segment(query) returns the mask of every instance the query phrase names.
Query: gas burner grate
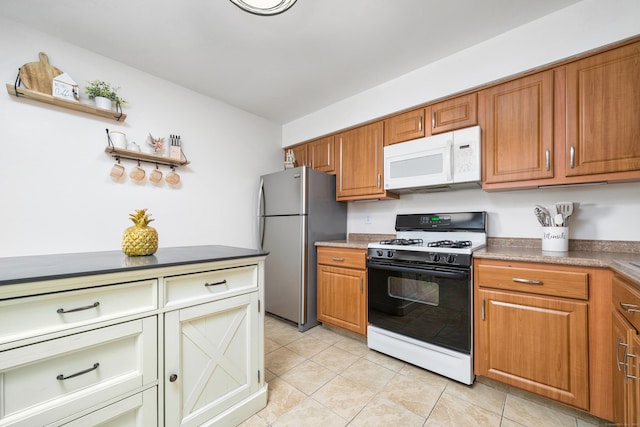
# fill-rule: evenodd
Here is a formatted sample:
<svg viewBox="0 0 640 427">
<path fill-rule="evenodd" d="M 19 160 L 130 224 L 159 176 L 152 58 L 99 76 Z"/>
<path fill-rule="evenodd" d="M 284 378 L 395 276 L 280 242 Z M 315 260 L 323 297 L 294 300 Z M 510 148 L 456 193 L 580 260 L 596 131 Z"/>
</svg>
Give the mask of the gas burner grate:
<svg viewBox="0 0 640 427">
<path fill-rule="evenodd" d="M 404 246 L 413 245 L 420 245 L 424 244 L 422 239 L 391 239 L 389 240 L 384 240 L 380 241 L 381 246 L 382 245 L 400 245 Z"/>
<path fill-rule="evenodd" d="M 468 240 L 462 241 L 441 240 L 439 241 L 428 242 L 427 245 L 429 247 L 455 248 L 467 248 L 472 246 L 472 242 Z"/>
</svg>

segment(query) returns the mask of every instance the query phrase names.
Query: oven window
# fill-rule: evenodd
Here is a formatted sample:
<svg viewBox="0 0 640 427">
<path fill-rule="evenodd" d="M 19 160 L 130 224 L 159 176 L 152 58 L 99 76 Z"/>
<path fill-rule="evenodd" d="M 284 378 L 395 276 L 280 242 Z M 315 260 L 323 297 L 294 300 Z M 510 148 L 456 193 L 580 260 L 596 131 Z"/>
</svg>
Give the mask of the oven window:
<svg viewBox="0 0 640 427">
<path fill-rule="evenodd" d="M 369 265 L 368 270 L 368 321 L 374 326 L 442 347 L 469 354 L 471 345 L 471 283 L 468 269 L 451 274 L 442 274 L 437 271 L 405 268 L 391 269 Z"/>
<path fill-rule="evenodd" d="M 419 280 L 391 276 L 388 279 L 388 294 L 390 297 L 399 299 L 405 301 L 427 304 L 435 306 L 439 306 L 439 285 L 435 282 L 427 282 Z"/>
</svg>

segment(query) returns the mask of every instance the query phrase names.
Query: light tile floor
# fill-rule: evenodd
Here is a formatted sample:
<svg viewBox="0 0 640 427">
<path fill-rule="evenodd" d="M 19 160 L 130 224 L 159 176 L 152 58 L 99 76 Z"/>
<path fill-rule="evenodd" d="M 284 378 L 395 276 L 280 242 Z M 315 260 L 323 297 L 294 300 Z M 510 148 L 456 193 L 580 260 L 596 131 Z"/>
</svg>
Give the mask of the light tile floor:
<svg viewBox="0 0 640 427">
<path fill-rule="evenodd" d="M 297 427 L 358 427 L 362 426 L 373 427 L 449 426 L 544 427 L 568 426 L 575 427 L 606 426 L 606 422 L 552 401 L 485 379 L 479 379 L 470 387 L 369 349 L 364 339 L 324 326 L 317 326 L 302 334 L 295 327 L 267 315 L 265 322 L 265 364 L 268 387 L 268 403 L 265 408 L 243 423 L 242 427 L 286 426 Z"/>
</svg>

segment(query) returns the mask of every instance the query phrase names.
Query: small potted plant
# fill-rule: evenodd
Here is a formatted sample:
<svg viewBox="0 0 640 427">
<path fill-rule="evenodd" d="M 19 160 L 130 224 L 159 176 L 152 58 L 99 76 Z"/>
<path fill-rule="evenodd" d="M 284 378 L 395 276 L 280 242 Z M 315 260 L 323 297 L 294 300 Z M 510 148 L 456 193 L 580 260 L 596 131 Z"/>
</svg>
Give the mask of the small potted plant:
<svg viewBox="0 0 640 427">
<path fill-rule="evenodd" d="M 114 88 L 109 83 L 99 80 L 93 80 L 88 82 L 88 84 L 85 88 L 88 97 L 93 100 L 98 108 L 108 109 L 112 109 L 112 102 L 114 102 L 118 105 L 123 106 L 127 101 L 117 95 L 117 91 L 120 88 Z"/>
</svg>

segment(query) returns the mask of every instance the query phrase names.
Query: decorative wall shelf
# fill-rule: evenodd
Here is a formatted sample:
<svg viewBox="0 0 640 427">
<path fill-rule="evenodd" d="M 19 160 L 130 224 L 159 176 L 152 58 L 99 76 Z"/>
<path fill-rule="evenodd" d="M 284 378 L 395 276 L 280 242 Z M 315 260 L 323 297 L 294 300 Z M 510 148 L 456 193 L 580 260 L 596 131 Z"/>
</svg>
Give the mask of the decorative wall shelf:
<svg viewBox="0 0 640 427">
<path fill-rule="evenodd" d="M 12 84 L 7 83 L 6 86 L 8 94 L 18 97 L 22 97 L 74 110 L 83 112 L 101 117 L 110 119 L 122 122 L 126 120 L 127 115 L 121 112 L 99 108 L 92 105 L 84 104 L 54 97 L 45 93 L 34 91 L 23 87 L 19 87 Z"/>
<path fill-rule="evenodd" d="M 176 167 L 179 166 L 184 166 L 191 163 L 187 160 L 179 159 L 158 155 L 129 150 L 108 146 L 106 147 L 105 152 L 115 158 L 134 160 L 155 164 L 159 164 Z"/>
</svg>

